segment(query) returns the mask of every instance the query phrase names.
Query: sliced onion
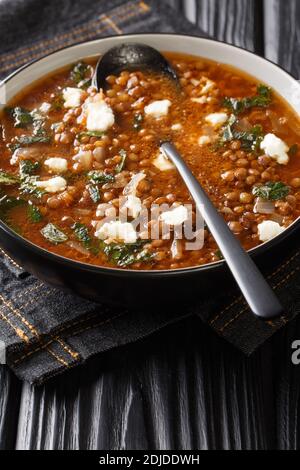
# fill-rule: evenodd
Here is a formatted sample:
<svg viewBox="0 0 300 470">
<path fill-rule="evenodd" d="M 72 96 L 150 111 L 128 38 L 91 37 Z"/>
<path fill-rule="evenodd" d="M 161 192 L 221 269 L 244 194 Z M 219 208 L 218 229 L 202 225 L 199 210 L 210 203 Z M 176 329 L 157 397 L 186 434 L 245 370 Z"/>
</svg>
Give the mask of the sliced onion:
<svg viewBox="0 0 300 470">
<path fill-rule="evenodd" d="M 273 214 L 275 211 L 275 203 L 271 201 L 269 201 L 259 197 L 260 198 L 257 198 L 254 208 L 254 213 L 265 214 Z"/>
<path fill-rule="evenodd" d="M 71 248 L 75 250 L 84 255 L 88 255 L 90 254 L 88 250 L 84 248 L 81 244 L 75 241 L 68 241 L 66 244 Z"/>
<path fill-rule="evenodd" d="M 289 127 L 285 121 L 279 118 L 277 114 L 270 110 L 267 110 L 266 113 L 269 118 L 271 122 L 272 128 L 275 133 L 287 134 L 289 131 Z"/>
<path fill-rule="evenodd" d="M 141 181 L 145 179 L 146 176 L 145 173 L 141 172 L 133 176 L 133 177 L 126 187 L 125 185 L 125 187 L 123 193 L 125 196 L 130 195 L 131 195 L 135 196 L 137 191 L 138 186 Z"/>
<path fill-rule="evenodd" d="M 253 127 L 249 120 L 247 118 L 243 118 L 238 121 L 238 129 L 241 131 L 248 131 Z"/>
</svg>

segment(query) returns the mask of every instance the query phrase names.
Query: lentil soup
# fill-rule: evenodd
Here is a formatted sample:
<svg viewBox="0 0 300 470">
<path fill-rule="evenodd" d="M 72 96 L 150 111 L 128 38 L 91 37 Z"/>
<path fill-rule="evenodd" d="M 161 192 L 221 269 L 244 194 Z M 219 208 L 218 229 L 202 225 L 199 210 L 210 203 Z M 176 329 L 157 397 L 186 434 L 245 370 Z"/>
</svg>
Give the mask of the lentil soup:
<svg viewBox="0 0 300 470">
<path fill-rule="evenodd" d="M 91 84 L 95 62 L 87 60 L 58 71 L 33 85 L 8 104 L 0 117 L 0 214 L 2 219 L 25 238 L 51 252 L 82 262 L 103 266 L 136 269 L 173 269 L 197 266 L 220 260 L 222 255 L 208 230 L 203 228 L 204 245 L 198 250 L 185 250 L 185 240 L 176 240 L 176 228 L 187 220 L 186 205 L 194 205 L 190 195 L 175 168 L 159 151 L 160 138 L 173 141 L 245 249 L 250 249 L 277 236 L 300 216 L 300 166 L 299 157 L 300 125 L 298 117 L 274 91 L 239 71 L 225 65 L 182 54 L 166 53 L 167 58 L 178 74 L 181 86 L 180 90 L 165 76 L 141 71 L 131 72 L 123 71 L 120 75 L 107 77 L 108 90 L 97 92 Z M 169 204 L 169 209 L 157 220 L 150 220 L 142 233 L 137 231 L 133 223 L 139 216 L 143 208 L 149 209 L 154 204 Z M 161 234 L 164 224 L 169 225 L 171 236 L 152 240 L 149 231 L 156 224 Z M 127 222 L 120 221 L 120 200 L 130 216 Z M 195 207 L 192 216 L 195 222 Z"/>
</svg>

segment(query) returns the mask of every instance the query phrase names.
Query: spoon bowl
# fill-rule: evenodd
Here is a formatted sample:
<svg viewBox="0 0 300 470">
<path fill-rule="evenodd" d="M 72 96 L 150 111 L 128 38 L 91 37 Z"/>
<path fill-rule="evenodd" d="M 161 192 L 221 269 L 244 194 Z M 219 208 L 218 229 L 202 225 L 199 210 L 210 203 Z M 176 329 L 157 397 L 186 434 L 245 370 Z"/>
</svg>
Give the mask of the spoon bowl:
<svg viewBox="0 0 300 470">
<path fill-rule="evenodd" d="M 108 50 L 98 61 L 93 79 L 93 84 L 98 90 L 102 89 L 105 90 L 108 84 L 106 78 L 111 75 L 117 75 L 124 70 L 130 71 L 143 70 L 152 71 L 165 74 L 179 85 L 179 80 L 177 74 L 166 59 L 160 52 L 153 48 L 144 44 L 138 43 L 124 43 Z"/>
</svg>

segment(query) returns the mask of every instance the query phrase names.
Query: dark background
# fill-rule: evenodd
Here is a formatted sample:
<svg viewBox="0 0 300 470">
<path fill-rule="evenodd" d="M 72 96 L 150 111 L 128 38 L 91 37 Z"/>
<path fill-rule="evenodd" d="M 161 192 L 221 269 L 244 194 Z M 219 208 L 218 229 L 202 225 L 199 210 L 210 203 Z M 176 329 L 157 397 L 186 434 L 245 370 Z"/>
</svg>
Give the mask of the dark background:
<svg viewBox="0 0 300 470">
<path fill-rule="evenodd" d="M 299 449 L 299 418 L 300 368 L 291 364 L 292 342 L 300 338 L 300 320 L 296 320 L 275 336 L 250 358 L 246 357 L 218 337 L 197 319 L 190 319 L 166 329 L 142 342 L 105 354 L 39 388 L 20 383 L 5 367 L 0 367 L 0 448 L 35 449 L 270 449 Z M 182 14 L 186 14 L 211 36 L 247 48 L 274 60 L 298 77 L 300 69 L 300 0 L 186 0 L 185 7 L 181 1 L 168 0 Z"/>
</svg>

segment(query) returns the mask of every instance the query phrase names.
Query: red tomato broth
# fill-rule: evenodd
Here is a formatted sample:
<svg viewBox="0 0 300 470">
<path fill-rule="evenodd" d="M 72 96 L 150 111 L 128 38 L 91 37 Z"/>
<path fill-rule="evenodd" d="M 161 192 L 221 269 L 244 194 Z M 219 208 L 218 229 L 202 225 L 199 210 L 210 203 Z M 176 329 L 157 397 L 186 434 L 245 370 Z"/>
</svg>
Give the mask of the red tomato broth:
<svg viewBox="0 0 300 470">
<path fill-rule="evenodd" d="M 41 164 L 36 174 L 39 179 L 51 178 L 58 175 L 50 173 L 42 163 L 48 157 L 62 157 L 68 161 L 67 186 L 66 190 L 56 194 L 44 194 L 38 199 L 30 195 L 20 195 L 18 185 L 1 186 L 2 193 L 32 201 L 41 213 L 42 220 L 34 223 L 28 219 L 28 205 L 12 208 L 4 219 L 17 231 L 32 242 L 54 253 L 79 261 L 96 265 L 116 267 L 116 262 L 100 249 L 96 254 L 85 246 L 74 234 L 73 224 L 80 223 L 87 227 L 93 244 L 97 243 L 91 222 L 102 219 L 95 215 L 98 204 L 115 202 L 123 193 L 123 187 L 107 189 L 97 185 L 102 198 L 97 204 L 92 201 L 87 190 L 87 170 L 80 167 L 74 168 L 73 156 L 80 150 L 93 151 L 98 146 L 104 149 L 105 157 L 101 163 L 94 160 L 89 169 L 113 174 L 121 159 L 119 152 L 124 149 L 127 154 L 124 171 L 124 178 L 128 183 L 133 175 L 142 171 L 146 173 L 146 178 L 138 187 L 137 195 L 146 206 L 157 203 L 168 203 L 189 204 L 193 202 L 188 191 L 176 170 L 160 171 L 153 164 L 153 160 L 159 153 L 159 139 L 169 139 L 174 142 L 216 206 L 220 210 L 246 250 L 261 244 L 257 232 L 257 225 L 265 220 L 270 220 L 270 215 L 253 213 L 255 198 L 252 194 L 253 186 L 264 184 L 269 181 L 282 182 L 289 187 L 289 195 L 275 202 L 275 214 L 281 219 L 281 225 L 288 227 L 300 214 L 300 176 L 299 151 L 290 157 L 288 165 L 280 165 L 269 157 L 263 159 L 264 152 L 244 151 L 237 140 L 216 146 L 223 128 L 210 129 L 204 118 L 209 114 L 226 111 L 229 117 L 231 112 L 222 105 L 224 97 L 240 98 L 256 96 L 258 81 L 231 67 L 206 60 L 181 54 L 165 53 L 180 77 L 181 93 L 166 77 L 142 72 L 122 72 L 119 77 L 108 77 L 109 86 L 104 98 L 114 112 L 116 121 L 103 138 L 85 136 L 79 143 L 77 135 L 85 131 L 85 125 L 76 122 L 82 113 L 82 107 L 52 109 L 46 117 L 45 130 L 52 140 L 48 143 L 35 144 L 27 148 L 35 149 Z M 200 251 L 184 251 L 176 259 L 172 259 L 171 248 L 172 240 L 151 240 L 145 245 L 152 258 L 130 263 L 127 267 L 131 269 L 175 269 L 201 265 L 219 260 L 221 256 L 217 246 L 209 232 L 205 230 L 205 245 Z M 300 143 L 300 126 L 299 119 L 286 102 L 273 92 L 271 104 L 265 108 L 255 107 L 245 111 L 238 119 L 247 120 L 248 126 L 262 125 L 264 134 L 273 133 L 286 142 L 289 147 Z M 29 110 L 37 109 L 42 103 L 56 103 L 65 87 L 77 87 L 70 77 L 70 66 L 37 82 L 14 98 L 8 106 L 13 107 L 19 106 Z M 0 120 L 2 129 L 0 169 L 11 174 L 19 175 L 19 165 L 11 165 L 12 151 L 8 147 L 18 135 L 31 135 L 33 128 L 15 128 L 13 118 L 7 113 L 3 113 Z M 52 244 L 40 232 L 48 223 L 54 224 L 68 236 L 68 241 L 82 246 L 82 251 L 71 247 L 66 243 Z M 172 102 L 168 115 L 160 119 L 144 117 L 144 108 L 152 101 L 168 99 Z M 201 96 L 195 80 L 200 81 L 204 77 L 213 81 L 215 85 L 206 96 L 211 99 L 202 105 L 191 100 Z M 216 141 L 200 147 L 198 140 L 201 135 L 206 135 L 207 131 L 216 137 Z M 136 113 L 143 115 L 139 130 L 132 128 Z M 170 128 L 178 122 L 183 129 L 174 131 Z M 50 129 L 53 123 L 62 123 L 61 129 Z M 130 80 L 137 83 L 132 87 L 127 88 Z M 92 88 L 88 88 L 87 94 L 96 93 Z M 94 66 L 94 61 L 86 60 L 89 65 Z M 227 180 L 221 177 L 228 171 Z"/>
</svg>

